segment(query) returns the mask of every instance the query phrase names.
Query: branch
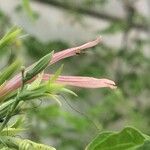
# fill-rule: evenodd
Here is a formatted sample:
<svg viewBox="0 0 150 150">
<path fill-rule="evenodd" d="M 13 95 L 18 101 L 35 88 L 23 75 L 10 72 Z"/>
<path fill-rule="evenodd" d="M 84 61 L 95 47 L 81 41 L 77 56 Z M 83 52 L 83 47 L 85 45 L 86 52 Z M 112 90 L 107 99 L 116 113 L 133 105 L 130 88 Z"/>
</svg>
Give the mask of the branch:
<svg viewBox="0 0 150 150">
<path fill-rule="evenodd" d="M 67 10 L 75 11 L 76 12 L 86 15 L 88 15 L 95 18 L 102 19 L 107 21 L 111 21 L 116 22 L 114 21 L 123 22 L 124 20 L 125 19 L 108 14 L 102 12 L 98 12 L 94 10 L 89 10 L 91 9 L 84 8 L 80 6 L 71 6 L 68 4 L 64 3 L 54 0 L 34 0 L 36 1 L 40 1 L 38 2 L 44 3 L 57 7 Z M 141 23 L 134 23 L 133 22 L 132 27 L 138 29 L 145 31 L 149 30 L 148 29 L 148 25 L 145 25 Z"/>
</svg>

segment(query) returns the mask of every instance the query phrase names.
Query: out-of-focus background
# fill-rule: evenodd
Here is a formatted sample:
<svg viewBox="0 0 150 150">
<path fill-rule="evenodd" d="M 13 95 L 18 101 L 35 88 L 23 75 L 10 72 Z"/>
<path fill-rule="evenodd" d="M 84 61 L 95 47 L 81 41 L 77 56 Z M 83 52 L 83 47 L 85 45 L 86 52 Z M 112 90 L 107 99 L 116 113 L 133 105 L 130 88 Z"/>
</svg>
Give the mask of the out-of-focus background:
<svg viewBox="0 0 150 150">
<path fill-rule="evenodd" d="M 118 90 L 100 89 L 88 89 L 70 88 L 80 97 L 65 95 L 65 100 L 61 96 L 62 107 L 58 106 L 53 100 L 40 100 L 33 102 L 34 108 L 28 112 L 27 118 L 28 130 L 26 136 L 34 141 L 52 145 L 59 150 L 82 150 L 87 144 L 98 132 L 94 124 L 99 127 L 100 131 L 121 129 L 125 126 L 133 126 L 150 135 L 150 57 L 150 45 L 149 41 L 150 33 L 150 0 L 71 0 L 35 0 L 28 3 L 24 0 L 0 0 L 0 38 L 14 25 L 20 26 L 24 32 L 24 36 L 14 44 L 0 51 L 0 67 L 2 68 L 8 65 L 17 57 L 21 59 L 26 66 L 34 62 L 46 54 L 53 50 L 56 52 L 70 47 L 77 46 L 94 39 L 99 36 L 103 36 L 103 43 L 100 45 L 87 51 L 85 54 L 66 59 L 50 67 L 48 72 L 54 72 L 63 62 L 64 66 L 62 74 L 69 75 L 74 75 L 89 76 L 101 78 L 108 78 L 114 80 L 118 86 Z M 81 111 L 79 113 L 75 109 Z"/>
</svg>

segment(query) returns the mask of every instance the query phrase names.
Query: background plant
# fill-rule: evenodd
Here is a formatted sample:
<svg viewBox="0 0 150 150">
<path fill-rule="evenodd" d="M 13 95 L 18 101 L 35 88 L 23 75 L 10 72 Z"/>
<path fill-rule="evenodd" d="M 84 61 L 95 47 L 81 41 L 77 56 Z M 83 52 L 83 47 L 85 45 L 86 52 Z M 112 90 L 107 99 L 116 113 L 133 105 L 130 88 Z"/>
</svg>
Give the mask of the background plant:
<svg viewBox="0 0 150 150">
<path fill-rule="evenodd" d="M 128 14 L 126 19 L 120 20 L 116 17 L 109 16 L 106 12 L 104 17 L 98 10 L 99 15 L 97 15 L 105 20 L 110 20 L 110 26 L 102 31 L 96 31 L 104 36 L 107 35 L 115 35 L 115 33 L 123 32 L 121 47 L 117 48 L 107 45 L 104 41 L 104 44 L 95 48 L 94 53 L 89 53 L 91 59 L 82 55 L 70 61 L 70 59 L 65 60 L 65 71 L 74 74 L 97 76 L 107 76 L 114 79 L 117 83 L 119 88 L 114 92 L 103 88 L 99 93 L 99 90 L 81 90 L 73 89 L 79 96 L 80 101 L 75 101 L 73 96 L 67 97 L 72 105 L 79 110 L 81 110 L 88 116 L 92 118 L 102 130 L 117 130 L 118 128 L 122 128 L 127 125 L 131 125 L 136 127 L 149 135 L 149 67 L 149 56 L 144 54 L 145 48 L 149 43 L 149 39 L 143 38 L 139 35 L 141 30 L 148 33 L 148 19 L 146 16 L 142 16 L 135 8 L 136 2 L 132 3 L 128 3 L 121 1 L 124 5 L 127 13 Z M 31 124 L 29 135 L 30 138 L 38 141 L 42 141 L 48 137 L 51 137 L 55 142 L 57 149 L 83 149 L 95 135 L 97 131 L 90 121 L 89 121 L 83 116 L 73 110 L 62 100 L 65 107 L 58 108 L 58 107 L 54 102 L 48 106 L 43 104 L 42 107 L 38 107 L 38 109 L 33 109 L 29 112 L 29 116 L 34 118 L 34 122 L 38 122 L 39 124 L 35 123 Z M 15 46 L 19 46 L 20 52 L 21 53 L 25 51 L 33 57 L 30 58 L 39 59 L 43 54 L 43 56 L 49 52 L 49 48 L 56 49 L 64 49 L 72 45 L 63 41 L 51 41 L 45 44 L 40 41 L 35 37 L 25 37 L 22 42 L 18 39 L 19 42 L 14 43 L 11 47 L 14 56 L 18 56 Z M 71 16 L 76 18 L 76 22 L 84 23 L 82 18 L 84 14 L 89 14 L 94 17 L 93 9 L 97 4 L 101 6 L 107 5 L 108 1 L 102 3 L 100 2 L 82 1 L 82 5 L 79 6 L 74 4 L 73 1 L 69 2 L 57 1 L 47 1 L 50 5 L 54 5 L 59 8 L 63 8 L 73 15 Z M 129 34 L 136 28 L 139 34 L 131 39 Z M 9 52 L 4 50 L 6 58 L 9 54 L 12 59 L 12 57 Z M 82 140 L 78 140 L 79 135 L 83 136 Z M 2 26 L 3 30 L 3 36 L 6 26 Z M 76 66 L 76 69 L 72 69 L 72 66 Z M 46 128 L 43 128 L 43 123 Z"/>
</svg>

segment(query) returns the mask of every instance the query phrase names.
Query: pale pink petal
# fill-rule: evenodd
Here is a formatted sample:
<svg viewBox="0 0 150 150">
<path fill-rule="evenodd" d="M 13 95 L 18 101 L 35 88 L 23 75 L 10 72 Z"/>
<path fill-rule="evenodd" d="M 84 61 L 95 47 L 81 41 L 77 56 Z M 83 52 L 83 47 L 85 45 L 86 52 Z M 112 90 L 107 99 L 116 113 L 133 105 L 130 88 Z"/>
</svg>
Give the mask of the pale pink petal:
<svg viewBox="0 0 150 150">
<path fill-rule="evenodd" d="M 19 75 L 17 75 L 13 78 L 5 83 L 1 86 L 0 87 L 0 100 L 8 94 L 10 94 L 10 93 L 15 91 L 16 89 L 20 88 L 22 84 L 21 79 L 21 75 L 17 74 Z M 29 83 L 35 80 L 35 78 L 34 78 L 29 81 L 27 82 Z"/>
<path fill-rule="evenodd" d="M 113 89 L 117 88 L 116 87 L 115 82 L 111 80 L 107 79 L 99 79 L 91 77 L 87 77 L 73 76 L 59 76 L 57 80 L 56 81 L 57 83 L 67 85 L 79 87 L 84 88 L 100 88 L 107 87 Z M 0 95 L 1 95 L 0 99 L 7 95 L 8 94 L 12 92 L 21 87 L 21 80 L 20 76 L 16 76 L 15 78 L 7 82 L 7 84 L 3 86 L 0 87 Z M 49 80 L 50 77 L 54 75 L 46 74 L 44 74 L 43 76 L 43 80 Z M 36 77 L 32 79 L 33 80 L 27 81 L 30 83 L 35 80 Z"/>
<path fill-rule="evenodd" d="M 73 86 L 85 88 L 98 88 L 107 87 L 113 89 L 115 89 L 116 88 L 115 83 L 114 81 L 107 79 L 99 79 L 91 77 L 87 77 L 73 76 L 59 76 L 56 82 L 61 84 Z M 43 79 L 43 80 L 47 80 L 53 75 L 45 74 L 44 74 Z"/>
<path fill-rule="evenodd" d="M 77 47 L 71 48 L 58 52 L 54 54 L 51 61 L 50 60 L 50 64 L 52 64 L 62 59 L 73 56 L 79 53 L 83 50 L 89 48 L 90 48 L 97 45 L 98 44 L 102 41 L 100 36 L 99 38 L 98 38 L 95 40 L 87 43 L 83 45 Z"/>
</svg>

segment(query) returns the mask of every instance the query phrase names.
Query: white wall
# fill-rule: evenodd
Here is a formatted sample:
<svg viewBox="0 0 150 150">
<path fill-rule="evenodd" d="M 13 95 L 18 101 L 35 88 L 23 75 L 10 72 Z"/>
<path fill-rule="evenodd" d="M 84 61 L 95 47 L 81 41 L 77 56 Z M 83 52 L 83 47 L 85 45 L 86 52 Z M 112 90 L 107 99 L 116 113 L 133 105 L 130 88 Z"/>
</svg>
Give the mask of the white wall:
<svg viewBox="0 0 150 150">
<path fill-rule="evenodd" d="M 60 39 L 61 40 L 72 43 L 72 45 L 75 45 L 79 43 L 83 43 L 83 41 L 87 41 L 93 39 L 99 35 L 97 31 L 99 31 L 109 25 L 109 22 L 103 20 L 92 18 L 88 16 L 83 16 L 81 19 L 82 23 L 76 21 L 76 20 L 75 16 L 67 14 L 65 11 L 49 5 L 43 4 L 36 2 L 32 1 L 32 6 L 33 10 L 37 11 L 40 15 L 39 19 L 35 22 L 31 22 L 27 16 L 26 18 L 26 15 L 22 13 L 19 14 L 14 11 L 15 7 L 22 1 L 19 0 L 0 0 L 0 8 L 4 10 L 10 17 L 12 20 L 12 22 L 24 28 L 28 33 L 33 35 L 39 38 L 40 40 L 45 41 L 52 40 L 56 40 Z M 105 12 L 110 13 L 115 16 L 121 17 L 125 17 L 125 12 L 122 5 L 121 5 L 120 1 L 116 0 L 110 1 L 112 0 L 110 0 L 108 5 L 101 10 Z M 122 35 L 122 33 L 115 33 L 117 34 L 103 36 L 103 41 L 108 44 L 112 46 L 117 47 L 121 45 Z M 145 0 L 139 0 L 136 4 L 136 6 L 137 10 L 145 15 L 148 15 L 148 8 L 147 1 Z M 131 38 L 137 36 L 137 32 L 138 32 L 138 36 L 143 36 L 141 37 L 146 38 L 149 36 L 145 33 L 139 31 L 133 30 L 130 35 Z M 145 51 L 149 52 L 149 49 L 145 47 Z"/>
</svg>

